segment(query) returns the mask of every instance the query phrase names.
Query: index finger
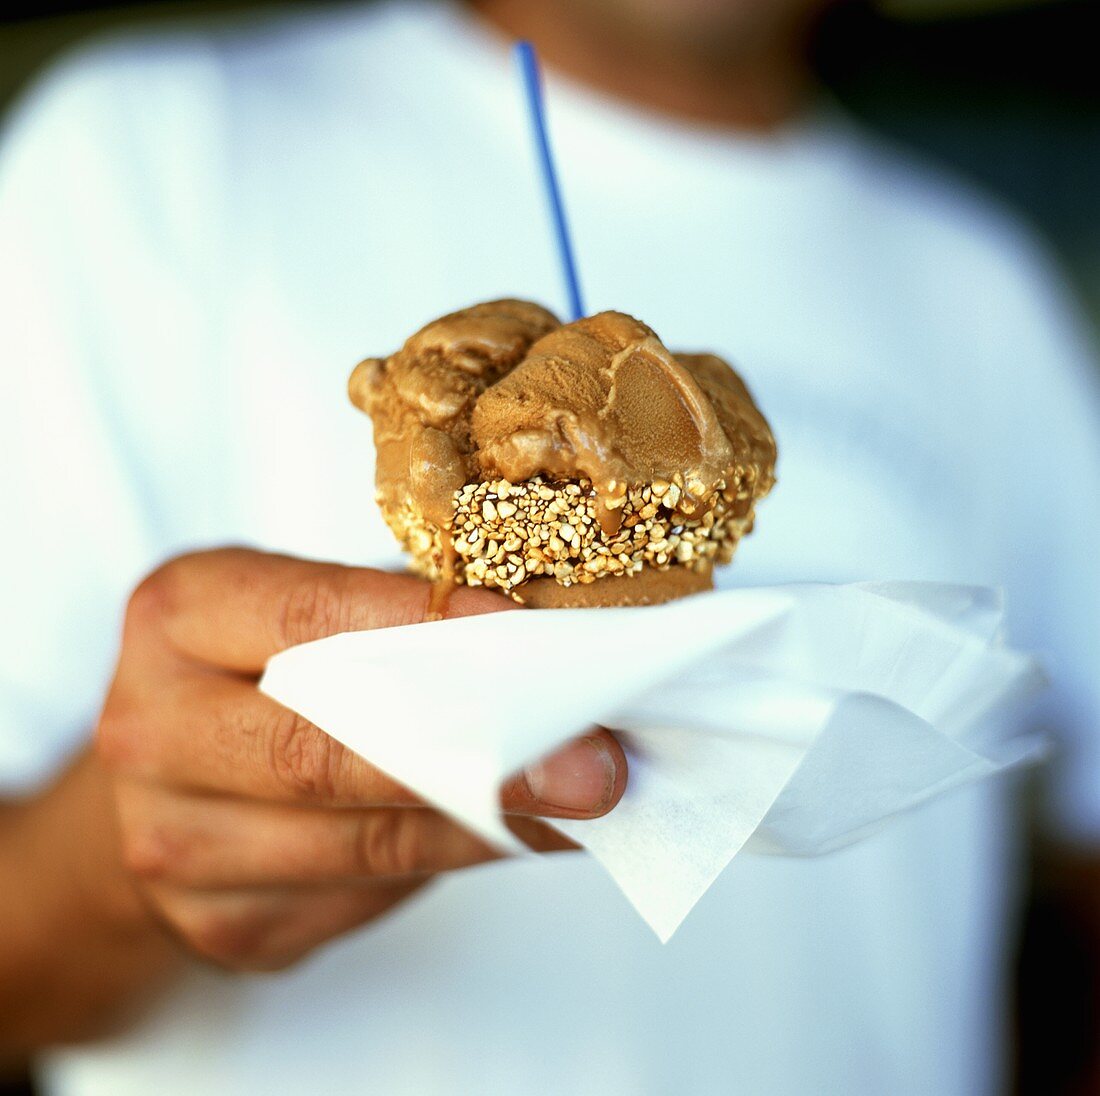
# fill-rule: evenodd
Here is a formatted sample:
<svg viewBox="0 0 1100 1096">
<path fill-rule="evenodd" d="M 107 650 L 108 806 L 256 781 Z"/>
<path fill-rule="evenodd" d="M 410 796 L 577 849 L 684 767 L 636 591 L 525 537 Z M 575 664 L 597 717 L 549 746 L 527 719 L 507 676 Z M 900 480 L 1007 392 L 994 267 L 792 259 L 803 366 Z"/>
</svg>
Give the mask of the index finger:
<svg viewBox="0 0 1100 1096">
<path fill-rule="evenodd" d="M 187 792 L 314 806 L 345 807 L 416 807 L 424 804 L 413 791 L 296 713 L 259 692 L 252 685 L 226 676 L 192 672 L 176 676 L 171 687 L 160 689 L 130 711 L 108 707 L 98 733 L 99 753 L 118 771 L 134 779 Z M 502 790 L 501 807 L 509 813 L 547 817 L 588 818 L 605 813 L 620 799 L 627 781 L 627 763 L 621 747 L 608 731 L 600 729 L 574 741 L 508 781 Z"/>
<path fill-rule="evenodd" d="M 144 582 L 131 600 L 131 610 L 154 617 L 163 637 L 175 653 L 189 660 L 239 673 L 258 674 L 272 655 L 297 644 L 347 631 L 392 627 L 426 620 L 431 584 L 415 577 L 234 548 L 225 548 L 183 556 L 164 565 Z M 508 599 L 484 590 L 459 587 L 450 593 L 444 615 L 451 618 L 516 608 Z"/>
</svg>

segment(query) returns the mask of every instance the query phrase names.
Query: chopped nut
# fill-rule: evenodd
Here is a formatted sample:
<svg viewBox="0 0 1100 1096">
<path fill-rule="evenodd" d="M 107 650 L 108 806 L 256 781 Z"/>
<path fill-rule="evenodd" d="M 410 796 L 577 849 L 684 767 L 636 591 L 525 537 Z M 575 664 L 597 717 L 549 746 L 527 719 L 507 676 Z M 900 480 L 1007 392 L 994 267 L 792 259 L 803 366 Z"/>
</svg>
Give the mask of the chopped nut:
<svg viewBox="0 0 1100 1096">
<path fill-rule="evenodd" d="M 504 480 L 468 484 L 456 491 L 453 531 L 441 530 L 413 510 L 411 502 L 385 512 L 386 519 L 413 556 L 413 569 L 433 581 L 442 576 L 444 537 L 453 537 L 456 581 L 502 589 L 519 601 L 521 584 L 538 575 L 552 576 L 563 585 L 597 582 L 604 575 L 638 574 L 645 567 L 684 566 L 696 571 L 710 566 L 712 560 L 729 561 L 739 538 L 752 527 L 752 491 L 743 489 L 747 476 L 733 476 L 730 491 L 720 484 L 708 499 L 690 499 L 693 515 L 678 506 L 683 494 L 680 484 L 663 480 L 622 491 L 601 504 L 622 512 L 621 528 L 613 534 L 605 534 L 595 520 L 597 502 L 591 483 L 549 483 L 538 477 L 516 485 Z"/>
</svg>

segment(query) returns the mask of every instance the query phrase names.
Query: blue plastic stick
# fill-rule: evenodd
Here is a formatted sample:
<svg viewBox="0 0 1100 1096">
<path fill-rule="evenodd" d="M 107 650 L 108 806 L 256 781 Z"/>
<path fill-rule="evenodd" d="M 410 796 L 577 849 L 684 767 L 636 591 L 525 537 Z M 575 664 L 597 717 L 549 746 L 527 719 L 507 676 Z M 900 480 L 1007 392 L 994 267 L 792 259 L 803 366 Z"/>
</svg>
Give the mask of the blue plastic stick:
<svg viewBox="0 0 1100 1096">
<path fill-rule="evenodd" d="M 521 41 L 515 45 L 515 52 L 524 84 L 531 125 L 556 238 L 568 298 L 573 320 L 580 319 L 586 314 L 582 300 L 571 241 L 547 130 L 539 66 L 536 52 L 531 42 Z"/>
</svg>

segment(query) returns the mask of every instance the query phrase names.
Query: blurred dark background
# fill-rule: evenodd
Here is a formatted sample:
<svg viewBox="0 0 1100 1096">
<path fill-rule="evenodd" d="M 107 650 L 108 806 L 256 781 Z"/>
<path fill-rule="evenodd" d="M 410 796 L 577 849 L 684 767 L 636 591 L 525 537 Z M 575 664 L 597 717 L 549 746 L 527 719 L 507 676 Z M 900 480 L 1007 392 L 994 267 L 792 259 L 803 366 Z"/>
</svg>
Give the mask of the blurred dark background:
<svg viewBox="0 0 1100 1096">
<path fill-rule="evenodd" d="M 949 167 L 998 196 L 1029 220 L 1057 251 L 1083 305 L 1100 328 L 1100 66 L 1096 54 L 1096 0 L 883 0 L 879 3 L 840 1 L 822 25 L 814 48 L 818 70 L 835 97 L 863 122 Z M 1100 1022 L 1099 959 L 1089 941 L 1100 938 L 1096 926 L 1075 924 L 1058 899 L 1056 882 L 1039 873 L 1036 878 L 1017 963 L 1017 1093 L 1021 1096 L 1100 1096 L 1100 1078 L 1087 1072 Z M 233 22 L 263 18 L 283 5 L 252 0 L 126 4 L 12 2 L 0 24 L 0 113 L 34 74 L 60 52 L 88 36 L 120 28 L 215 20 Z M 0 1096 L 29 1093 L 25 1082 L 0 1080 Z"/>
</svg>

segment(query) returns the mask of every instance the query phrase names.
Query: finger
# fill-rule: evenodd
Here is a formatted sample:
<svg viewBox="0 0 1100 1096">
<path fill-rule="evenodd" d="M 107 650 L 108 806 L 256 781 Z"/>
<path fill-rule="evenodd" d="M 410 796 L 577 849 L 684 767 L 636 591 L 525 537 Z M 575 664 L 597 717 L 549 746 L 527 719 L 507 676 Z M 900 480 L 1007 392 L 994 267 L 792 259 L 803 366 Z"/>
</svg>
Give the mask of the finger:
<svg viewBox="0 0 1100 1096">
<path fill-rule="evenodd" d="M 153 890 L 158 915 L 189 951 L 229 969 L 240 971 L 264 971 L 284 969 L 325 942 L 378 917 L 425 885 L 426 879 L 400 883 L 328 887 L 306 892 L 275 889 L 265 892 L 202 892 L 162 885 Z"/>
<path fill-rule="evenodd" d="M 116 773 L 184 790 L 228 794 L 282 802 L 336 806 L 413 806 L 421 803 L 413 793 L 295 713 L 262 694 L 249 682 L 214 674 L 195 672 L 177 675 L 139 702 L 122 708 L 117 700 L 109 698 L 96 735 L 99 754 Z"/>
<path fill-rule="evenodd" d="M 300 716 L 257 691 L 250 683 L 207 673 L 180 674 L 126 713 L 109 704 L 100 725 L 97 740 L 100 754 L 116 771 L 179 789 L 315 806 L 423 806 L 422 801 L 408 789 Z M 510 781 L 503 794 L 504 808 L 512 813 L 550 817 L 587 818 L 605 813 L 620 799 L 627 781 L 627 763 L 621 747 L 608 731 L 599 731 L 574 743 Z"/>
<path fill-rule="evenodd" d="M 607 729 L 598 729 L 592 733 L 577 739 L 510 779 L 502 790 L 501 800 L 504 810 L 511 814 L 571 818 L 592 818 L 605 814 L 617 804 L 625 790 L 628 776 L 626 756 L 617 740 Z"/>
<path fill-rule="evenodd" d="M 125 859 L 130 872 L 145 880 L 203 889 L 296 886 L 385 879 L 393 881 L 460 869 L 500 858 L 501 853 L 468 830 L 433 810 L 378 809 L 365 811 L 291 807 L 255 802 L 167 794 L 138 785 L 125 788 L 118 798 Z M 560 847 L 547 833 L 529 831 L 534 842 Z"/>
<path fill-rule="evenodd" d="M 535 852 L 548 853 L 579 850 L 580 846 L 544 822 L 536 818 L 519 816 L 505 816 L 504 821 L 513 834 Z"/>
<path fill-rule="evenodd" d="M 422 622 L 427 616 L 431 584 L 413 577 L 232 548 L 183 556 L 166 564 L 143 582 L 131 599 L 129 617 L 153 626 L 171 648 L 184 658 L 240 673 L 258 674 L 270 656 L 288 647 L 341 632 L 379 628 Z M 482 589 L 459 587 L 448 598 L 444 616 L 456 617 L 517 608 L 510 600 Z"/>
</svg>

